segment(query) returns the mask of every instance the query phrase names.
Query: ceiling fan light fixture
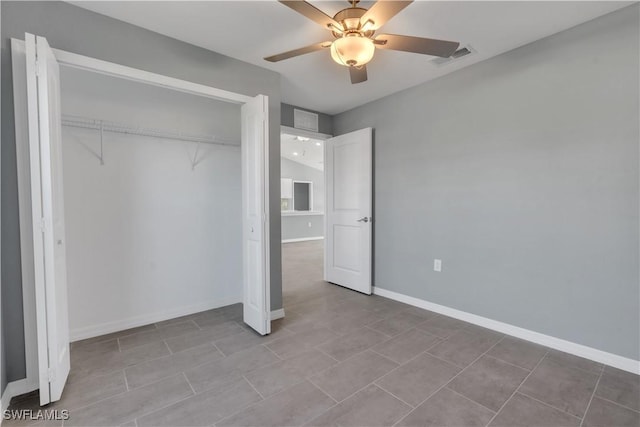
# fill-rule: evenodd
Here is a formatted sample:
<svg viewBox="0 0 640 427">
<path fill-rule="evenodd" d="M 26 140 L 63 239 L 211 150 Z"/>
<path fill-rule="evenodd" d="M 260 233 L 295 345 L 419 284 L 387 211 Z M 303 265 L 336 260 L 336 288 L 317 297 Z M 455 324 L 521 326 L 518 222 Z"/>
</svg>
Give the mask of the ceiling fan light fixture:
<svg viewBox="0 0 640 427">
<path fill-rule="evenodd" d="M 330 51 L 333 60 L 340 65 L 360 67 L 370 62 L 374 55 L 375 51 L 375 46 L 372 40 L 357 33 L 353 33 L 337 39 L 332 43 Z"/>
</svg>

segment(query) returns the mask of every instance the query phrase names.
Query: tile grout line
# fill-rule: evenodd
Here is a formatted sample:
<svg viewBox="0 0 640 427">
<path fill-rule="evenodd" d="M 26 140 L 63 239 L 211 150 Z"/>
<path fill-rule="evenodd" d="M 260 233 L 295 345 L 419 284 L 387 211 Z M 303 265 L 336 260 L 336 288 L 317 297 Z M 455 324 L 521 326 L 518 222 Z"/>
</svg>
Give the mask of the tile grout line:
<svg viewBox="0 0 640 427">
<path fill-rule="evenodd" d="M 242 377 L 244 381 L 248 383 L 253 390 L 260 396 L 262 401 L 266 400 L 265 396 L 246 378 L 246 374 L 243 374 Z"/>
<path fill-rule="evenodd" d="M 190 388 L 194 395 L 196 395 L 197 394 L 191 383 L 188 378 L 185 372 L 181 372 L 181 373 L 185 379 Z"/>
<path fill-rule="evenodd" d="M 574 357 L 586 360 L 590 362 L 600 364 L 598 365 L 602 365 L 598 369 L 603 370 L 607 365 L 587 359 L 557 350 L 553 349 L 549 349 L 546 357 L 553 362 L 560 365 L 592 375 L 599 375 L 600 371 L 596 372 L 592 370 L 586 369 L 575 365 L 575 363 L 569 362 L 564 362 L 553 357 L 552 351 L 556 353 L 566 354 Z"/>
<path fill-rule="evenodd" d="M 369 385 L 373 385 L 379 388 L 385 392 L 389 394 L 400 401 L 401 402 L 407 405 L 411 408 L 411 410 L 415 409 L 414 405 L 407 402 L 401 398 L 385 388 L 381 385 L 375 382 L 374 382 Z"/>
<path fill-rule="evenodd" d="M 378 355 L 398 365 L 394 368 L 380 377 L 376 379 L 371 383 L 378 386 L 377 381 L 392 373 L 402 367 L 416 359 L 421 356 L 426 354 L 430 356 L 440 360 L 458 369 L 461 369 L 461 367 L 439 358 L 428 353 L 429 350 L 439 344 L 445 341 L 447 340 L 441 340 L 435 343 L 425 350 L 416 355 L 410 359 L 403 363 L 399 363 L 379 353 L 371 347 L 351 357 L 364 353 L 364 352 L 369 350 Z"/>
<path fill-rule="evenodd" d="M 531 368 L 531 370 L 527 368 L 523 367 L 507 361 L 493 355 L 487 354 L 485 356 L 504 363 L 517 368 L 530 372 L 533 370 Z"/>
<path fill-rule="evenodd" d="M 268 347 L 268 345 L 264 344 L 260 344 L 264 347 L 277 357 L 278 359 L 282 361 L 287 360 L 277 354 L 275 351 Z"/>
<path fill-rule="evenodd" d="M 581 420 L 581 417 L 579 417 L 573 414 L 571 414 L 563 410 L 538 399 L 538 398 L 532 396 L 522 391 L 518 391 L 517 394 L 520 394 L 537 402 L 552 409 L 559 411 L 565 414 L 577 419 L 577 420 Z"/>
<path fill-rule="evenodd" d="M 70 411 L 70 416 L 72 411 L 76 411 L 83 410 L 87 408 L 91 407 L 104 402 L 108 400 L 139 389 L 143 387 L 163 381 L 171 377 L 181 375 L 177 372 L 176 374 L 166 377 L 160 379 L 139 387 L 132 390 L 123 391 L 119 393 L 105 397 L 90 403 L 77 407 Z M 181 399 L 166 406 L 170 406 L 171 404 L 179 402 L 186 399 Z M 156 411 L 164 408 L 164 407 L 156 409 Z M 141 415 L 146 415 L 146 413 Z"/>
<path fill-rule="evenodd" d="M 280 394 L 306 381 L 311 382 L 305 379 L 285 389 L 268 396 L 268 398 L 246 405 L 229 415 L 219 420 L 212 425 L 217 425 L 221 422 L 231 418 L 246 410 L 267 400 L 268 399 Z M 330 398 L 335 401 L 335 399 L 333 399 L 323 391 L 321 389 L 319 390 Z M 243 377 L 253 388 L 253 385 L 243 376 Z M 262 395 L 256 390 L 261 397 Z M 316 385 L 312 383 L 312 385 Z"/>
<path fill-rule="evenodd" d="M 332 396 L 324 389 L 313 381 L 310 376 L 304 379 L 309 382 L 314 386 L 317 387 L 320 391 L 326 395 L 332 400 L 336 403 L 332 406 L 333 407 L 327 409 L 327 411 L 335 406 L 336 406 L 341 402 L 345 400 L 346 399 L 339 401 Z"/>
<path fill-rule="evenodd" d="M 137 420 L 151 414 L 158 412 L 176 404 L 177 404 L 195 396 L 195 394 L 192 394 L 185 397 L 169 403 L 165 405 L 150 411 L 140 414 L 132 420 L 137 424 Z M 173 376 L 183 375 L 186 381 L 186 376 L 184 373 L 180 373 Z M 191 387 L 187 379 L 187 384 Z M 128 420 L 124 423 L 129 422 Z M 159 380 L 158 382 L 163 380 Z M 150 383 L 153 384 L 155 383 Z"/>
<path fill-rule="evenodd" d="M 223 351 L 214 343 L 216 342 L 211 342 L 211 344 L 213 347 L 215 349 L 220 352 L 223 356 L 223 358 L 225 358 L 227 357 Z M 199 366 L 201 366 L 200 364 Z"/>
<path fill-rule="evenodd" d="M 401 364 L 383 355 L 372 349 L 373 346 L 353 355 L 341 362 L 338 360 L 338 365 L 367 351 L 370 351 L 390 361 L 398 366 L 395 367 L 389 371 L 375 379 L 360 389 L 336 403 L 339 403 L 343 402 L 370 385 L 373 385 L 388 393 L 402 402 L 408 405 L 413 409 L 415 407 L 387 390 L 377 383 L 378 380 L 388 375 L 422 355 L 426 353 L 428 349 L 422 352 L 410 359 L 405 363 Z M 328 395 L 328 393 L 315 383 L 311 378 L 336 366 L 336 364 L 305 378 L 326 394 Z M 329 396 L 334 400 L 331 396 Z"/>
<path fill-rule="evenodd" d="M 320 352 L 333 360 L 338 363 L 341 363 L 340 360 L 337 359 L 329 354 L 323 350 L 319 348 L 313 348 L 316 350 Z M 320 371 L 317 373 L 321 372 L 323 371 Z M 331 365 L 334 366 L 336 365 Z"/>
<path fill-rule="evenodd" d="M 372 324 L 367 324 L 363 326 L 363 327 L 368 329 L 372 331 L 374 331 L 380 333 L 384 335 L 390 339 L 394 338 L 395 337 L 386 333 L 373 328 L 370 325 Z M 381 319 L 384 320 L 386 319 Z"/>
<path fill-rule="evenodd" d="M 126 390 L 129 391 L 131 390 L 129 386 L 127 377 L 126 373 L 126 369 L 122 369 L 122 373 L 124 377 Z"/>
<path fill-rule="evenodd" d="M 491 408 L 490 408 L 483 404 L 474 400 L 455 390 L 451 388 L 447 385 L 446 384 L 444 388 L 453 393 L 458 395 L 466 400 L 475 404 L 481 406 L 486 409 L 495 414 L 497 413 L 497 411 Z"/>
<path fill-rule="evenodd" d="M 489 347 L 486 351 L 481 354 L 475 359 L 465 367 L 461 369 L 458 373 L 451 378 L 445 383 L 428 396 L 418 404 L 417 404 L 415 409 L 410 412 L 404 417 L 395 423 L 394 426 L 407 417 L 428 400 L 433 396 L 444 388 L 464 372 L 477 361 L 497 345 L 507 336 L 503 335 L 498 341 Z M 450 362 L 446 362 L 458 368 L 462 368 L 461 367 Z M 447 339 L 442 341 L 443 342 L 448 341 L 449 337 Z"/>
<path fill-rule="evenodd" d="M 549 351 L 547 350 L 543 356 L 540 359 L 536 365 L 527 375 L 521 382 L 508 399 L 506 399 L 499 409 L 489 421 L 486 425 L 488 426 L 498 415 L 506 405 L 520 389 L 522 386 L 545 359 Z"/>
<path fill-rule="evenodd" d="M 640 409 L 634 409 L 630 407 L 623 405 L 619 403 L 603 397 L 601 396 L 595 396 L 593 397 L 602 400 L 620 407 L 634 412 L 640 414 Z"/>
<path fill-rule="evenodd" d="M 373 386 L 379 388 L 385 392 L 396 398 L 402 402 L 406 404 L 411 408 L 409 412 L 404 416 L 408 415 L 408 414 L 413 411 L 413 406 L 405 402 L 401 399 L 384 389 L 374 382 L 369 383 L 343 399 L 338 401 L 331 396 L 320 387 L 316 384 L 313 381 L 309 380 L 313 385 L 317 387 L 337 403 L 328 409 L 312 419 L 311 421 L 323 415 L 341 404 L 365 389 L 370 386 Z M 400 420 L 403 418 L 405 417 L 401 417 Z"/>
<path fill-rule="evenodd" d="M 209 426 L 213 426 L 212 427 L 217 425 L 221 422 L 236 415 L 253 406 L 265 401 L 266 399 L 262 398 L 264 399 L 257 402 L 246 404 L 231 414 L 227 416 L 217 420 L 217 421 Z M 245 381 L 246 381 L 253 387 L 251 383 L 243 377 Z M 261 397 L 261 394 L 254 388 L 254 389 Z M 280 392 L 273 394 L 275 395 L 280 393 Z"/>
<path fill-rule="evenodd" d="M 598 378 L 595 385 L 588 403 L 586 407 L 582 417 L 581 418 L 580 427 L 582 427 L 585 419 L 590 407 L 595 395 L 596 391 L 601 380 L 602 376 L 604 372 L 604 366 L 602 366 L 600 370 Z"/>
</svg>

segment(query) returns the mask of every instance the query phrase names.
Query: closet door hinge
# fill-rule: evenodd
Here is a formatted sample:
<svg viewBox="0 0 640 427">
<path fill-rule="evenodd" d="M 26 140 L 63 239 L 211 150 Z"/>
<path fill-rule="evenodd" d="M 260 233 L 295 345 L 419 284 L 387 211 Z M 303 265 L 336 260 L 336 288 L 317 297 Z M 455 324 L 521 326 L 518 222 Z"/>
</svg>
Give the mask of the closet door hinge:
<svg viewBox="0 0 640 427">
<path fill-rule="evenodd" d="M 40 70 L 40 61 L 37 59 L 36 58 L 35 65 L 35 73 L 37 77 L 39 77 L 41 73 Z"/>
<path fill-rule="evenodd" d="M 40 229 L 43 234 L 46 230 L 46 222 L 44 216 L 40 221 Z"/>
<path fill-rule="evenodd" d="M 47 374 L 48 382 L 54 382 L 56 378 L 55 371 L 55 370 L 50 368 L 49 370 L 48 368 Z"/>
</svg>

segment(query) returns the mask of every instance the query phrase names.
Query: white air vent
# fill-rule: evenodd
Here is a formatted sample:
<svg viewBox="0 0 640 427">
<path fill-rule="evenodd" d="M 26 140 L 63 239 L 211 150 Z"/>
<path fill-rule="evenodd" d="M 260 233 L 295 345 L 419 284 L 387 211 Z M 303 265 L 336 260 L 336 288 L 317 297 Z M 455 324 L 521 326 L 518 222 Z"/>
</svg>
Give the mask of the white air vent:
<svg viewBox="0 0 640 427">
<path fill-rule="evenodd" d="M 445 65 L 460 59 L 471 54 L 475 54 L 476 50 L 469 45 L 465 46 L 460 48 L 452 54 L 452 56 L 447 58 L 443 58 L 439 57 L 432 60 L 431 62 L 439 66 Z"/>
<path fill-rule="evenodd" d="M 294 109 L 294 128 L 306 130 L 316 132 L 319 130 L 318 123 L 318 114 L 305 111 L 297 109 Z"/>
</svg>

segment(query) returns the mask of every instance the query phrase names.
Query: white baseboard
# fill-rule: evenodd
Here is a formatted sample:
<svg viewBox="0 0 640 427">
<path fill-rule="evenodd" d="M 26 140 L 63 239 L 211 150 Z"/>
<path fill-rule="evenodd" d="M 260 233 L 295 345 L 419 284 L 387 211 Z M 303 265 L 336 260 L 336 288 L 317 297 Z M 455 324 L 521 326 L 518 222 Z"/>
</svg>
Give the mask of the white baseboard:
<svg viewBox="0 0 640 427">
<path fill-rule="evenodd" d="M 2 415 L 7 408 L 8 408 L 12 398 L 36 390 L 39 386 L 36 384 L 30 384 L 26 378 L 24 379 L 18 380 L 8 383 L 0 399 L 0 426 L 3 419 Z"/>
<path fill-rule="evenodd" d="M 459 310 L 377 287 L 374 287 L 374 294 L 444 315 L 461 320 L 506 334 L 564 352 L 588 359 L 640 375 L 640 361 L 628 358 L 565 340 L 533 331 Z"/>
<path fill-rule="evenodd" d="M 291 243 L 308 241 L 321 240 L 325 239 L 324 238 L 324 236 L 318 236 L 314 237 L 299 238 L 291 239 L 286 239 L 282 240 L 282 243 Z"/>
<path fill-rule="evenodd" d="M 282 309 L 279 309 L 271 311 L 270 315 L 270 319 L 271 321 L 276 320 L 282 318 L 286 317 L 285 316 L 284 308 L 280 308 Z"/>
<path fill-rule="evenodd" d="M 132 328 L 179 317 L 242 302 L 242 296 L 222 299 L 218 299 L 205 302 L 194 305 L 167 310 L 166 311 L 129 318 L 76 329 L 70 331 L 70 341 L 72 342 Z"/>
</svg>

